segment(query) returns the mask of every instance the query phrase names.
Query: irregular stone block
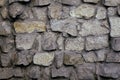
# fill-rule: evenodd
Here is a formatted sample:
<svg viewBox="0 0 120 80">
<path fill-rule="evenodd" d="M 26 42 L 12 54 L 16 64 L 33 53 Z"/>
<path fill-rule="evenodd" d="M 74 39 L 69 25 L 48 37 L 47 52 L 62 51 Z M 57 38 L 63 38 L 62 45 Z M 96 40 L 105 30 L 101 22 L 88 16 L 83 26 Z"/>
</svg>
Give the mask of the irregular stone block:
<svg viewBox="0 0 120 80">
<path fill-rule="evenodd" d="M 77 69 L 78 79 L 81 80 L 95 80 L 95 75 L 94 77 L 95 71 L 95 64 L 93 63 L 85 63 L 81 65 L 79 65 L 78 64 Z"/>
<path fill-rule="evenodd" d="M 120 38 L 112 38 L 111 45 L 113 50 L 118 51 L 120 51 Z"/>
<path fill-rule="evenodd" d="M 54 67 L 53 67 L 51 72 L 52 74 L 53 79 L 54 78 L 59 77 L 69 78 L 70 73 L 68 68 L 62 67 L 58 69 L 57 69 Z"/>
<path fill-rule="evenodd" d="M 67 5 L 71 5 L 76 6 L 80 4 L 80 0 L 61 0 L 62 3 Z"/>
<path fill-rule="evenodd" d="M 1 10 L 1 15 L 3 19 L 7 19 L 8 17 L 8 11 L 7 7 L 3 7 Z"/>
<path fill-rule="evenodd" d="M 107 13 L 109 16 L 113 16 L 116 15 L 117 11 L 115 7 L 108 7 L 107 12 Z"/>
<path fill-rule="evenodd" d="M 28 50 L 26 49 L 31 49 L 35 40 L 36 34 L 17 34 L 16 37 L 16 48 L 21 50 L 22 49 Z"/>
<path fill-rule="evenodd" d="M 42 41 L 42 47 L 43 49 L 48 51 L 57 49 L 57 45 L 56 40 L 57 42 L 57 37 L 55 33 L 51 32 L 47 32 L 45 33 L 44 33 Z"/>
<path fill-rule="evenodd" d="M 7 79 L 12 77 L 13 75 L 13 69 L 11 68 L 0 68 L 0 79 Z"/>
<path fill-rule="evenodd" d="M 62 13 L 62 5 L 58 3 L 52 3 L 48 8 L 49 11 L 48 12 L 49 18 L 54 19 L 61 19 Z"/>
<path fill-rule="evenodd" d="M 77 8 L 70 11 L 71 18 L 72 17 L 82 18 L 89 19 L 95 15 L 95 10 L 96 12 L 95 8 L 96 9 L 93 5 L 87 4 L 83 4 L 77 7 Z"/>
<path fill-rule="evenodd" d="M 57 39 L 57 44 L 59 49 L 62 50 L 64 49 L 64 39 L 62 35 L 60 35 Z"/>
<path fill-rule="evenodd" d="M 82 24 L 81 29 L 79 32 L 80 35 L 83 36 L 97 35 L 99 35 L 108 34 L 109 32 L 109 30 L 105 27 L 102 26 L 102 22 L 101 24 L 98 20 L 93 20 L 95 21 L 87 21 Z"/>
<path fill-rule="evenodd" d="M 34 53 L 32 52 L 26 51 L 22 51 L 17 53 L 15 58 L 16 60 L 15 61 L 15 65 L 21 65 L 25 66 L 29 65 L 32 61 L 32 57 Z"/>
<path fill-rule="evenodd" d="M 22 4 L 16 3 L 14 3 L 10 5 L 9 8 L 9 15 L 13 18 L 15 18 L 23 13 L 24 9 L 24 6 Z"/>
<path fill-rule="evenodd" d="M 11 28 L 11 24 L 8 22 L 0 22 L 0 35 L 6 35 L 4 36 L 11 34 L 12 32 Z"/>
<path fill-rule="evenodd" d="M 37 49 L 37 51 L 40 51 L 38 52 L 42 51 L 42 36 L 40 35 L 39 34 L 36 38 L 36 44 L 34 44 Z"/>
<path fill-rule="evenodd" d="M 64 64 L 67 65 L 73 65 L 80 64 L 84 63 L 84 61 L 81 54 L 73 52 L 72 52 L 68 51 L 70 52 L 65 52 L 64 57 Z"/>
<path fill-rule="evenodd" d="M 6 2 L 6 0 L 0 0 L 0 7 L 4 6 Z"/>
<path fill-rule="evenodd" d="M 49 0 L 34 0 L 34 6 L 45 6 L 50 4 L 52 2 Z"/>
<path fill-rule="evenodd" d="M 11 59 L 10 55 L 6 54 L 1 54 L 0 58 L 1 60 L 1 65 L 5 67 L 12 65 L 11 64 Z"/>
<path fill-rule="evenodd" d="M 92 50 L 104 48 L 109 46 L 108 40 L 108 36 L 106 35 L 102 36 L 94 37 L 95 36 L 87 37 L 86 40 L 86 45 L 85 43 L 86 50 Z"/>
<path fill-rule="evenodd" d="M 109 6 L 118 6 L 116 5 L 120 4 L 120 0 L 104 0 L 104 5 Z"/>
<path fill-rule="evenodd" d="M 9 4 L 16 2 L 29 2 L 31 0 L 9 0 Z"/>
<path fill-rule="evenodd" d="M 101 0 L 83 0 L 84 2 L 91 3 L 97 3 Z"/>
<path fill-rule="evenodd" d="M 55 20 L 51 21 L 51 27 L 52 31 L 56 31 L 64 33 L 67 33 L 71 35 L 72 36 L 77 36 L 77 28 L 78 22 L 77 24 L 76 20 L 70 19 L 67 19 L 63 20 Z"/>
<path fill-rule="evenodd" d="M 14 26 L 16 33 L 27 33 L 38 32 L 42 32 L 46 31 L 46 24 L 44 22 L 40 21 L 24 21 L 22 22 L 14 22 Z"/>
<path fill-rule="evenodd" d="M 105 8 L 103 7 L 98 7 L 97 10 L 96 18 L 99 19 L 105 19 L 107 15 L 106 14 L 107 12 Z"/>
<path fill-rule="evenodd" d="M 68 38 L 65 43 L 65 50 L 71 50 L 82 51 L 84 48 L 84 39 L 81 37 L 77 37 L 79 38 Z"/>
<path fill-rule="evenodd" d="M 36 53 L 33 58 L 33 63 L 38 65 L 47 66 L 51 65 L 54 59 L 54 54 L 52 53 Z"/>
<path fill-rule="evenodd" d="M 111 34 L 110 32 L 111 37 L 120 37 L 120 18 L 118 17 L 109 17 L 109 19 L 111 30 Z"/>
<path fill-rule="evenodd" d="M 14 68 L 13 72 L 14 70 L 13 75 L 16 77 L 24 77 L 24 73 L 22 69 L 20 68 Z"/>
</svg>

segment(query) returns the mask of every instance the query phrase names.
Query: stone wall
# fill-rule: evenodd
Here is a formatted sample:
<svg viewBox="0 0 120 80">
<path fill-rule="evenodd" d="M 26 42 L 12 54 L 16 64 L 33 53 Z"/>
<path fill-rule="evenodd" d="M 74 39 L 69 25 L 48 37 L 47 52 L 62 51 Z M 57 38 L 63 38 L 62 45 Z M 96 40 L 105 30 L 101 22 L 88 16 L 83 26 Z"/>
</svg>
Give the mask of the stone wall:
<svg viewBox="0 0 120 80">
<path fill-rule="evenodd" d="M 120 0 L 0 0 L 0 80 L 120 80 Z"/>
</svg>

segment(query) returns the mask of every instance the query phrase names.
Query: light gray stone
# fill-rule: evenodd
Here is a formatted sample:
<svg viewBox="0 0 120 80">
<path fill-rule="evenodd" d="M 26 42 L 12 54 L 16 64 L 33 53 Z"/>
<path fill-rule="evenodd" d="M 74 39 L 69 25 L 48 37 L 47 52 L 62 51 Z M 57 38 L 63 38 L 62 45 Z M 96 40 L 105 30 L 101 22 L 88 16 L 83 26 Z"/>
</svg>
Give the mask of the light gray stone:
<svg viewBox="0 0 120 80">
<path fill-rule="evenodd" d="M 108 36 L 106 35 L 102 36 L 94 37 L 96 36 L 87 37 L 86 40 L 86 45 L 85 43 L 86 50 L 92 50 L 104 48 L 109 46 L 108 40 Z"/>
<path fill-rule="evenodd" d="M 110 36 L 113 37 L 120 37 L 120 18 L 118 17 L 109 17 L 109 20 L 111 29 Z"/>
<path fill-rule="evenodd" d="M 97 10 L 96 18 L 99 19 L 105 19 L 107 15 L 106 14 L 107 12 L 105 8 L 103 7 L 98 7 Z"/>
<path fill-rule="evenodd" d="M 42 53 L 36 53 L 33 58 L 33 63 L 37 65 L 47 66 L 51 65 L 54 59 L 54 53 L 49 53 L 46 52 Z"/>
<path fill-rule="evenodd" d="M 62 35 L 60 35 L 57 39 L 57 44 L 59 49 L 62 50 L 64 49 L 64 39 Z"/>
<path fill-rule="evenodd" d="M 61 0 L 62 3 L 67 5 L 71 5 L 76 6 L 80 4 L 80 0 Z"/>
<path fill-rule="evenodd" d="M 112 16 L 116 15 L 117 11 L 118 10 L 114 7 L 109 7 L 107 10 L 107 12 L 108 16 Z"/>
<path fill-rule="evenodd" d="M 9 0 L 9 4 L 16 2 L 29 2 L 31 0 Z"/>
<path fill-rule="evenodd" d="M 22 50 L 20 49 L 28 50 L 26 49 L 31 49 L 33 45 L 36 35 L 37 34 L 17 34 L 16 37 L 16 48 Z"/>
<path fill-rule="evenodd" d="M 82 51 L 84 48 L 84 39 L 81 37 L 77 37 L 79 38 L 68 38 L 65 43 L 65 50 L 71 50 Z"/>
<path fill-rule="evenodd" d="M 45 32 L 42 39 L 42 49 L 45 50 L 49 51 L 52 50 L 56 50 L 58 46 L 57 45 L 57 41 L 56 43 L 57 39 L 57 35 L 55 33 L 51 32 Z"/>
<path fill-rule="evenodd" d="M 105 27 L 101 24 L 103 23 L 101 23 L 97 20 L 91 21 L 92 20 L 88 21 L 87 21 L 82 24 L 81 29 L 79 32 L 80 35 L 83 36 L 97 35 L 99 35 L 108 34 L 109 32 L 109 30 Z"/>
<path fill-rule="evenodd" d="M 45 6 L 50 4 L 51 3 L 50 0 L 34 0 L 34 6 Z"/>
<path fill-rule="evenodd" d="M 111 45 L 113 50 L 118 51 L 120 51 L 120 38 L 112 38 Z"/>
<path fill-rule="evenodd" d="M 104 5 L 109 6 L 118 6 L 116 5 L 120 4 L 120 0 L 104 0 Z"/>
<path fill-rule="evenodd" d="M 52 31 L 58 31 L 63 33 L 67 33 L 71 35 L 72 36 L 77 36 L 77 28 L 78 22 L 77 24 L 76 20 L 72 19 L 67 19 L 63 20 L 55 20 L 51 21 L 51 27 Z"/>
<path fill-rule="evenodd" d="M 101 0 L 83 0 L 84 2 L 91 3 L 97 3 Z"/>
<path fill-rule="evenodd" d="M 72 17 L 82 18 L 89 19 L 95 15 L 95 10 L 96 12 L 95 8 L 96 10 L 95 6 L 88 4 L 83 4 L 77 7 L 77 8 L 70 11 L 71 18 Z"/>
</svg>

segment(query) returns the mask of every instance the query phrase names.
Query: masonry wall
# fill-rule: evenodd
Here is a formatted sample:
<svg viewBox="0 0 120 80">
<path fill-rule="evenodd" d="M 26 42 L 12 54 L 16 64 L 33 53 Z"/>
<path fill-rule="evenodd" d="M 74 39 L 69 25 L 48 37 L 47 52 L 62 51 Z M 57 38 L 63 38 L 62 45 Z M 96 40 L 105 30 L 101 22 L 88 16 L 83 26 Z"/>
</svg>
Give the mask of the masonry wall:
<svg viewBox="0 0 120 80">
<path fill-rule="evenodd" d="M 0 80 L 120 80 L 120 0 L 0 0 Z"/>
</svg>

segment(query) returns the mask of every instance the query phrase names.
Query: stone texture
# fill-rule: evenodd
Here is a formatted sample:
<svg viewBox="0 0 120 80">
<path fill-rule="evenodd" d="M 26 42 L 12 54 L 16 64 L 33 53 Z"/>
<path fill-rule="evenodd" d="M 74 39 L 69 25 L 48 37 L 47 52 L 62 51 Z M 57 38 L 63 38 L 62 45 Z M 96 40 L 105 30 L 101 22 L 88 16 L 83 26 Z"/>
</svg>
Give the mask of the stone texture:
<svg viewBox="0 0 120 80">
<path fill-rule="evenodd" d="M 120 4 L 120 0 L 104 0 L 104 5 L 109 6 L 118 6 L 116 5 Z"/>
<path fill-rule="evenodd" d="M 8 35 L 12 33 L 11 26 L 9 22 L 7 22 L 3 21 L 5 22 L 0 22 L 0 35 Z"/>
<path fill-rule="evenodd" d="M 64 33 L 67 33 L 73 36 L 77 36 L 77 25 L 78 25 L 76 21 L 77 20 L 71 19 L 66 19 L 64 20 L 55 20 L 51 21 L 51 27 L 52 31 L 56 31 Z"/>
<path fill-rule="evenodd" d="M 111 45 L 113 50 L 118 51 L 120 51 L 120 38 L 112 38 Z"/>
<path fill-rule="evenodd" d="M 54 66 L 51 71 L 52 75 L 53 78 L 60 77 L 68 78 L 70 74 L 69 69 L 64 67 L 62 67 L 58 69 L 57 70 Z"/>
<path fill-rule="evenodd" d="M 48 8 L 49 12 L 48 13 L 50 19 L 61 19 L 62 13 L 62 5 L 58 3 L 52 3 Z"/>
<path fill-rule="evenodd" d="M 85 43 L 86 50 L 92 50 L 104 48 L 109 46 L 108 41 L 108 36 L 104 35 L 105 36 L 92 37 L 87 37 L 86 40 L 86 45 Z"/>
<path fill-rule="evenodd" d="M 7 7 L 3 7 L 1 10 L 1 12 L 0 12 L 3 19 L 7 19 L 8 17 L 8 11 Z"/>
<path fill-rule="evenodd" d="M 71 50 L 82 51 L 84 48 L 84 39 L 81 37 L 77 37 L 79 38 L 68 38 L 65 43 L 65 50 Z"/>
<path fill-rule="evenodd" d="M 21 22 L 17 21 L 18 22 L 14 22 L 14 26 L 16 33 L 29 33 L 38 32 L 42 32 L 46 31 L 46 24 L 44 22 L 40 21 L 25 21 Z"/>
<path fill-rule="evenodd" d="M 80 64 L 84 63 L 84 61 L 81 54 L 79 53 L 72 52 L 68 51 L 70 52 L 65 52 L 64 57 L 64 64 L 67 65 L 73 65 Z"/>
<path fill-rule="evenodd" d="M 111 30 L 110 36 L 113 37 L 120 37 L 120 25 L 119 21 L 120 23 L 120 18 L 118 17 L 109 17 L 109 19 Z"/>
<path fill-rule="evenodd" d="M 38 52 L 42 51 L 42 36 L 41 35 L 37 35 L 36 40 L 36 44 L 34 44 L 37 49 L 37 51 L 40 51 Z"/>
<path fill-rule="evenodd" d="M 33 63 L 37 65 L 47 66 L 51 65 L 54 59 L 54 53 L 49 53 L 46 52 L 42 53 L 36 53 L 33 58 Z"/>
<path fill-rule="evenodd" d="M 9 15 L 13 18 L 15 18 L 23 13 L 24 9 L 24 6 L 18 3 L 14 3 L 10 5 L 9 8 Z"/>
<path fill-rule="evenodd" d="M 14 71 L 13 75 L 16 77 L 24 77 L 24 71 L 20 68 L 14 68 L 14 70 L 12 71 Z"/>
<path fill-rule="evenodd" d="M 97 3 L 101 0 L 83 0 L 84 2 L 91 3 Z"/>
<path fill-rule="evenodd" d="M 81 80 L 94 80 L 96 78 L 94 77 L 95 71 L 95 64 L 91 63 L 92 64 L 88 63 L 83 63 L 85 64 L 79 65 L 77 67 L 77 71 L 78 79 Z M 86 76 L 87 76 L 87 77 L 86 78 Z"/>
<path fill-rule="evenodd" d="M 9 0 L 9 4 L 16 2 L 29 2 L 31 0 Z"/>
<path fill-rule="evenodd" d="M 98 7 L 97 10 L 96 18 L 99 19 L 105 19 L 106 18 L 106 14 L 107 12 L 105 8 L 103 7 Z"/>
<path fill-rule="evenodd" d="M 61 0 L 62 3 L 66 5 L 71 5 L 76 6 L 80 4 L 80 0 Z"/>
<path fill-rule="evenodd" d="M 99 35 L 108 34 L 109 32 L 109 30 L 105 27 L 101 24 L 103 23 L 101 23 L 97 20 L 93 21 L 87 21 L 82 24 L 81 29 L 79 32 L 80 35 L 83 36 L 97 35 Z"/>
<path fill-rule="evenodd" d="M 15 57 L 16 61 L 15 59 L 15 65 L 21 65 L 25 66 L 29 65 L 32 61 L 32 57 L 34 53 L 32 52 L 30 52 L 26 50 L 27 51 L 22 51 L 17 53 Z"/>
<path fill-rule="evenodd" d="M 62 50 L 64 49 L 64 39 L 62 35 L 60 35 L 57 39 L 57 44 L 59 49 Z"/>
<path fill-rule="evenodd" d="M 0 7 L 5 5 L 6 1 L 7 0 L 0 0 Z"/>
<path fill-rule="evenodd" d="M 7 79 L 12 77 L 13 75 L 13 69 L 11 68 L 0 68 L 0 79 Z"/>
<path fill-rule="evenodd" d="M 120 16 L 120 6 L 118 6 L 117 11 L 118 9 L 118 13 Z"/>
<path fill-rule="evenodd" d="M 75 9 L 71 10 L 70 14 L 72 18 L 73 17 L 82 18 L 88 19 L 94 16 L 95 14 L 95 7 L 93 5 L 87 4 L 83 4 L 79 6 Z M 89 12 L 89 13 L 88 14 L 88 12 Z"/>
<path fill-rule="evenodd" d="M 57 42 L 56 44 L 57 37 L 55 33 L 51 32 L 48 32 L 44 33 L 42 41 L 42 47 L 43 49 L 48 51 L 52 50 L 56 50 L 57 48 Z"/>
<path fill-rule="evenodd" d="M 115 7 L 108 7 L 107 12 L 108 16 L 112 16 L 116 15 L 117 11 Z"/>
<path fill-rule="evenodd" d="M 24 49 L 24 50 L 31 49 L 33 45 L 36 35 L 37 34 L 17 34 L 16 37 L 16 48 L 21 50 Z"/>
<path fill-rule="evenodd" d="M 6 54 L 1 54 L 0 58 L 1 60 L 1 65 L 5 67 L 12 65 L 11 64 L 11 59 L 10 55 Z"/>
<path fill-rule="evenodd" d="M 51 3 L 50 0 L 34 0 L 34 6 L 45 6 L 50 4 Z"/>
</svg>

